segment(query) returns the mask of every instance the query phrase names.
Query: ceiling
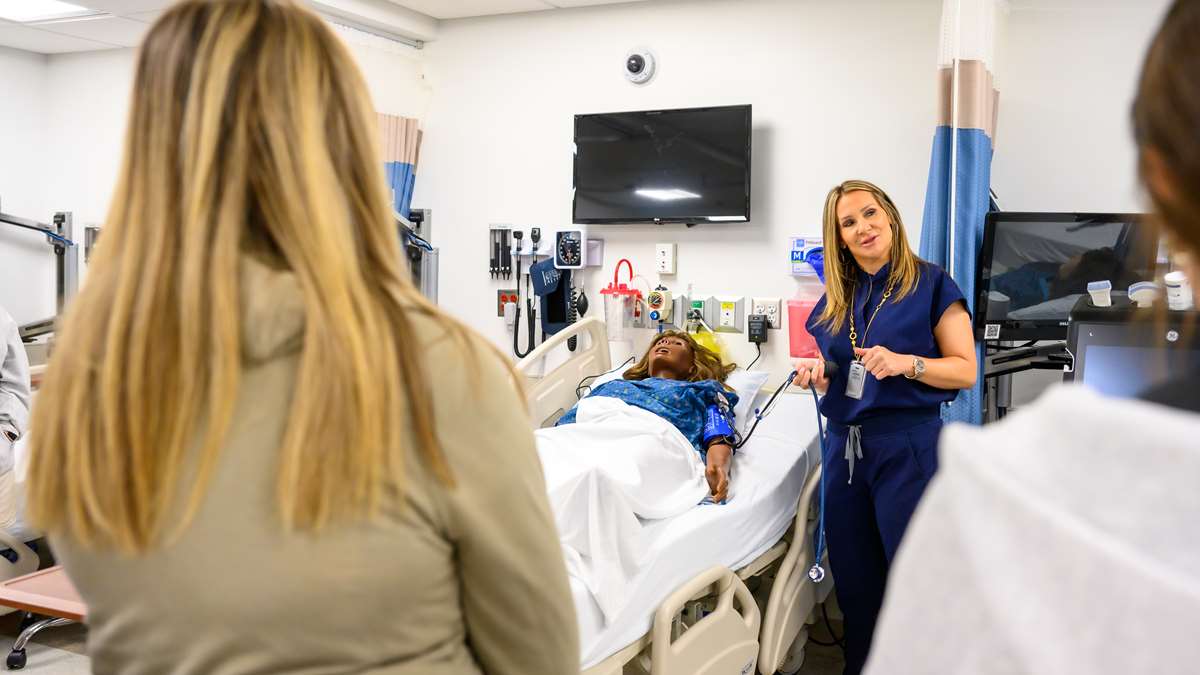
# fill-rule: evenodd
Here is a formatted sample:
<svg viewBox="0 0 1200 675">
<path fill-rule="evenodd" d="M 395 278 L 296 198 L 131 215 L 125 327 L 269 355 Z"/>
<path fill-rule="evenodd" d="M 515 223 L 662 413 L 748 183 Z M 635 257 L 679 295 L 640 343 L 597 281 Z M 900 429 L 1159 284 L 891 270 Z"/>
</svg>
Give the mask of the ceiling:
<svg viewBox="0 0 1200 675">
<path fill-rule="evenodd" d="M 389 0 L 394 3 L 440 20 L 525 12 L 539 11 L 631 2 L 640 2 L 645 0 L 452 0 Z"/>
<path fill-rule="evenodd" d="M 96 18 L 31 25 L 15 23 L 0 18 L 0 46 L 47 54 L 98 50 L 136 46 L 163 8 L 169 4 L 169 0 L 74 0 L 78 4 L 108 13 L 109 15 Z"/>
<path fill-rule="evenodd" d="M 0 46 L 45 54 L 101 50 L 137 46 L 155 19 L 173 0 L 70 0 L 75 3 L 107 14 L 96 18 L 32 24 L 22 24 L 0 19 Z M 362 18 L 361 24 L 366 28 L 421 40 L 430 40 L 437 20 L 560 9 L 627 2 L 641 2 L 646 0 L 308 0 L 322 12 L 352 23 L 357 16 Z M 421 19 L 429 24 L 420 29 Z M 0 2 L 18 2 L 22 0 L 0 0 Z"/>
</svg>

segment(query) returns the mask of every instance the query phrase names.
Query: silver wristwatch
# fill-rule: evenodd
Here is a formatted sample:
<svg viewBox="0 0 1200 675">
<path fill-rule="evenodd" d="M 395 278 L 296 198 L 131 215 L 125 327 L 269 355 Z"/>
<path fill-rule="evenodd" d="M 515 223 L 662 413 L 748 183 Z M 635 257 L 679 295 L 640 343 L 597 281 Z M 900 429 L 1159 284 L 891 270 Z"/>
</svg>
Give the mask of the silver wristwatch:
<svg viewBox="0 0 1200 675">
<path fill-rule="evenodd" d="M 906 379 L 919 380 L 926 370 L 925 359 L 915 355 L 913 363 L 913 375 L 905 374 Z"/>
</svg>

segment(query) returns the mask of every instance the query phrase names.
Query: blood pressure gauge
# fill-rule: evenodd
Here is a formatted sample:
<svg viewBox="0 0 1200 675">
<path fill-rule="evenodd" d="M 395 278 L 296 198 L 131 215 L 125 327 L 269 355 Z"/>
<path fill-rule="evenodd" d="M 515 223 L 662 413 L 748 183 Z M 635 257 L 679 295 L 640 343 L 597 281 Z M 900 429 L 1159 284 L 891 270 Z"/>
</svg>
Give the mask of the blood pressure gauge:
<svg viewBox="0 0 1200 675">
<path fill-rule="evenodd" d="M 580 228 L 559 230 L 555 235 L 554 266 L 559 269 L 580 269 L 585 266 L 586 242 L 586 231 Z"/>
</svg>

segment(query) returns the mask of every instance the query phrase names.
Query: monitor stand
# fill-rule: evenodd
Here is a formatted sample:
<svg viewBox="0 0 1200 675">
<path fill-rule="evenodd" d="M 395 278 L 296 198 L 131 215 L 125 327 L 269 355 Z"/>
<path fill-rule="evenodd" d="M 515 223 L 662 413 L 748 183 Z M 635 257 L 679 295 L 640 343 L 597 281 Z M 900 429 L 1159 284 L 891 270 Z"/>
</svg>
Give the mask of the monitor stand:
<svg viewBox="0 0 1200 675">
<path fill-rule="evenodd" d="M 1011 407 L 1012 393 L 1012 375 L 1029 370 L 1052 370 L 1063 371 L 1072 365 L 1073 359 L 1067 348 L 1067 341 L 1055 341 L 1032 345 L 1014 346 L 997 341 L 986 341 L 985 346 L 984 371 L 985 389 L 984 423 L 1002 419 Z"/>
</svg>

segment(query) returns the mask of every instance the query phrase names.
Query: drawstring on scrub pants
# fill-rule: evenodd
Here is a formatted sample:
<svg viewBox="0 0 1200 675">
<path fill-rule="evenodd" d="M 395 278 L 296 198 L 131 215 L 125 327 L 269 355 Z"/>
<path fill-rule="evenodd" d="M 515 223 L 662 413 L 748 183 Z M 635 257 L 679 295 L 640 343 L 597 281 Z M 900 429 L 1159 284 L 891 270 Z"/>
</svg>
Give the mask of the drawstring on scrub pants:
<svg viewBox="0 0 1200 675">
<path fill-rule="evenodd" d="M 861 442 L 861 426 L 851 425 L 847 427 L 848 430 L 844 456 L 848 463 L 848 471 L 849 475 L 848 484 L 851 484 L 853 476 L 856 460 L 861 460 L 863 457 Z"/>
</svg>

